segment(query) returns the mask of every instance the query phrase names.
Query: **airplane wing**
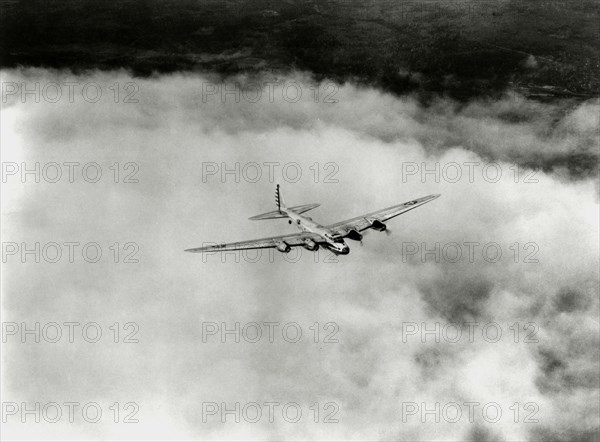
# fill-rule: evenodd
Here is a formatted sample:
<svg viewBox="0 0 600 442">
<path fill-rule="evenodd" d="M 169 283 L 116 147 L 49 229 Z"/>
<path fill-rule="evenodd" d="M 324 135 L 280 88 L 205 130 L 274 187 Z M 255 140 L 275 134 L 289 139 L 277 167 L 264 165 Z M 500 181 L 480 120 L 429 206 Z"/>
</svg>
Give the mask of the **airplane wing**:
<svg viewBox="0 0 600 442">
<path fill-rule="evenodd" d="M 285 248 L 285 244 L 290 247 L 301 246 L 311 241 L 317 244 L 327 242 L 319 235 L 306 232 L 285 235 L 232 243 L 212 244 L 207 246 L 185 250 L 186 252 L 199 253 L 217 251 L 226 251 L 269 248 L 273 248 L 280 247 Z"/>
<path fill-rule="evenodd" d="M 354 229 L 359 232 L 365 230 L 370 227 L 374 220 L 384 222 L 408 211 L 412 210 L 437 198 L 441 195 L 439 194 L 435 194 L 423 197 L 384 209 L 370 213 L 344 221 L 333 224 L 325 227 L 332 230 L 341 232 Z"/>
</svg>

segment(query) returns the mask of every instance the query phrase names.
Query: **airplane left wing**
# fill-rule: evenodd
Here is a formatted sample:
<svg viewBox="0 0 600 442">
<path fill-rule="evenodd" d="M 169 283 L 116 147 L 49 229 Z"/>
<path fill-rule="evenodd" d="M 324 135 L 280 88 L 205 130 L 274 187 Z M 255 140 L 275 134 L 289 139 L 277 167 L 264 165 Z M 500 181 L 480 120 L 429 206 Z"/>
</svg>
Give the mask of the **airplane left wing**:
<svg viewBox="0 0 600 442">
<path fill-rule="evenodd" d="M 441 195 L 439 194 L 435 194 L 423 197 L 384 209 L 330 225 L 325 227 L 341 234 L 350 230 L 355 230 L 358 232 L 365 230 L 372 226 L 373 222 L 376 221 L 382 223 L 408 211 L 412 210 L 437 198 Z"/>
<path fill-rule="evenodd" d="M 303 232 L 292 234 L 265 238 L 254 240 L 244 241 L 232 243 L 212 244 L 207 246 L 184 250 L 187 252 L 198 253 L 218 251 L 249 250 L 250 249 L 277 248 L 281 251 L 288 251 L 291 247 L 315 244 L 326 242 L 322 236 L 311 233 Z"/>
</svg>

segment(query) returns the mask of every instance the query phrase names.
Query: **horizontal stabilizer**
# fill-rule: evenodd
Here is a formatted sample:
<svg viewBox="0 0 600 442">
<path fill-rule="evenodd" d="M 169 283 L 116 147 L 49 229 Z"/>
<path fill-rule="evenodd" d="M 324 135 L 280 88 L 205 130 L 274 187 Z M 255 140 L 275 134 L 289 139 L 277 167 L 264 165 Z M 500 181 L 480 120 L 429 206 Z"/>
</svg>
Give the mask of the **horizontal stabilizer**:
<svg viewBox="0 0 600 442">
<path fill-rule="evenodd" d="M 249 220 L 261 220 L 272 219 L 283 218 L 287 218 L 287 216 L 285 213 L 278 211 L 280 210 L 277 210 L 269 212 L 263 214 L 257 215 L 249 218 Z"/>
<path fill-rule="evenodd" d="M 301 214 L 320 206 L 320 204 L 318 203 L 314 203 L 310 204 L 307 204 L 288 208 L 288 210 L 291 210 L 297 213 Z"/>
<path fill-rule="evenodd" d="M 269 212 L 251 217 L 250 220 L 261 220 L 282 218 L 286 218 L 288 217 L 284 211 L 274 210 L 276 211 Z M 301 214 L 320 206 L 320 204 L 316 203 L 311 203 L 313 204 L 308 204 L 287 208 L 284 210 L 290 210 L 298 214 Z"/>
</svg>

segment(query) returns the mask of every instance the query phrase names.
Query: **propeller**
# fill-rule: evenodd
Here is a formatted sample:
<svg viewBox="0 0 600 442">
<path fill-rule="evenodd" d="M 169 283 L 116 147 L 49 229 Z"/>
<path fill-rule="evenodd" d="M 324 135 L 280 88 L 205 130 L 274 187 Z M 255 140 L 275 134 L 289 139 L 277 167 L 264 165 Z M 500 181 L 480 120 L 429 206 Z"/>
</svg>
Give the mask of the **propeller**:
<svg viewBox="0 0 600 442">
<path fill-rule="evenodd" d="M 392 232 L 389 228 L 385 230 L 386 235 L 389 236 L 393 233 Z"/>
</svg>

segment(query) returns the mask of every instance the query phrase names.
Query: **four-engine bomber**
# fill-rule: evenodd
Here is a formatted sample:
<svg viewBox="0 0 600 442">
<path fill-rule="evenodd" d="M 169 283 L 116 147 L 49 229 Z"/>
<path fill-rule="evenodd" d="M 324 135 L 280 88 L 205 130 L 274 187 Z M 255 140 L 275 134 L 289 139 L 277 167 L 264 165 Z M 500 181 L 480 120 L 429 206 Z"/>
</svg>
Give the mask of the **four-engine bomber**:
<svg viewBox="0 0 600 442">
<path fill-rule="evenodd" d="M 292 247 L 299 246 L 311 251 L 316 251 L 322 246 L 339 255 L 349 254 L 350 249 L 344 239 L 362 242 L 363 236 L 362 232 L 368 229 L 389 233 L 385 222 L 397 216 L 429 202 L 439 197 L 439 194 L 430 195 L 351 219 L 330 225 L 324 226 L 303 214 L 321 205 L 317 203 L 287 207 L 281 194 L 279 185 L 277 185 L 275 195 L 276 210 L 251 217 L 250 220 L 259 220 L 287 218 L 289 224 L 294 225 L 302 232 L 293 234 L 227 244 L 218 244 L 185 250 L 188 252 L 203 253 L 203 252 L 274 248 L 283 253 L 289 253 Z"/>
</svg>

